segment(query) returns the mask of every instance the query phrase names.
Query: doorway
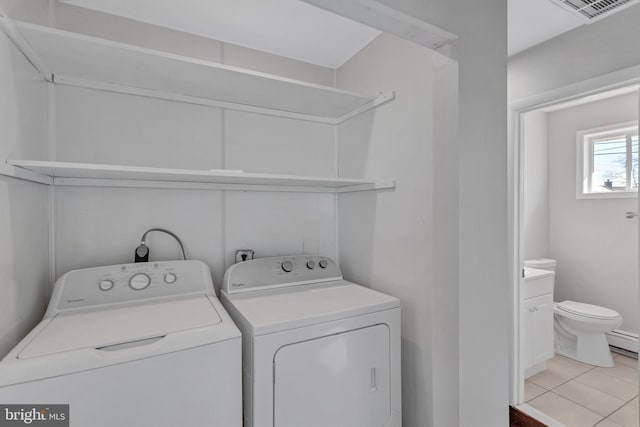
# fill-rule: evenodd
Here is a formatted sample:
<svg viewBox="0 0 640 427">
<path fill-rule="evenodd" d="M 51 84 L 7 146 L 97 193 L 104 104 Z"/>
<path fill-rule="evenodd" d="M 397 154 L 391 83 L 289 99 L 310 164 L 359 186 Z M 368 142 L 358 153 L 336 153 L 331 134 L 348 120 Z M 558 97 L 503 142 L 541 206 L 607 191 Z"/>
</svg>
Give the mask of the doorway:
<svg viewBox="0 0 640 427">
<path fill-rule="evenodd" d="M 511 105 L 510 153 L 512 173 L 510 229 L 512 249 L 513 307 L 511 394 L 511 404 L 549 425 L 570 425 L 544 413 L 531 404 L 533 395 L 552 397 L 557 396 L 579 406 L 577 392 L 589 393 L 591 389 L 572 381 L 592 370 L 600 372 L 603 368 L 581 365 L 570 358 L 552 355 L 542 363 L 542 371 L 548 363 L 553 371 L 567 366 L 566 379 L 534 385 L 525 390 L 525 377 L 536 375 L 530 370 L 531 360 L 524 362 L 522 325 L 525 320 L 522 289 L 524 260 L 531 258 L 559 258 L 553 301 L 573 300 L 619 307 L 623 305 L 611 301 L 617 292 L 611 292 L 610 281 L 596 278 L 594 272 L 605 274 L 614 281 L 623 282 L 631 288 L 617 296 L 633 303 L 619 309 L 628 320 L 620 326 L 619 334 L 607 335 L 609 343 L 626 350 L 637 352 L 638 311 L 638 286 L 637 221 L 634 215 L 638 211 L 637 186 L 632 179 L 638 172 L 633 170 L 634 156 L 637 165 L 637 154 L 630 153 L 629 162 L 624 161 L 623 175 L 617 176 L 612 172 L 602 183 L 598 182 L 589 190 L 599 194 L 580 194 L 581 176 L 600 176 L 602 161 L 595 169 L 580 170 L 580 159 L 578 138 L 588 136 L 587 132 L 579 137 L 577 129 L 597 134 L 603 126 L 595 120 L 593 126 L 582 125 L 579 120 L 570 121 L 571 116 L 586 120 L 586 112 L 600 105 L 611 117 L 615 108 L 604 105 L 625 102 L 633 104 L 634 121 L 612 119 L 610 125 L 622 125 L 634 128 L 637 148 L 637 87 L 640 76 L 630 78 L 625 73 L 614 73 Z M 604 260 L 602 254 L 589 254 L 585 240 L 594 239 L 601 242 L 600 249 L 606 247 L 606 240 L 597 234 L 606 232 L 613 223 L 626 227 L 628 240 L 626 246 L 634 250 L 624 256 L 633 273 L 623 280 L 597 265 L 600 260 L 610 266 L 612 262 Z M 637 373 L 634 373 L 630 392 L 628 386 L 623 394 L 613 398 L 605 408 L 594 408 L 593 423 L 586 421 L 582 425 L 596 425 L 628 403 L 637 402 Z M 579 231 L 578 225 L 586 225 L 590 214 L 599 214 L 599 221 L 578 239 L 570 232 Z M 637 370 L 637 361 L 615 356 L 619 364 Z M 624 208 L 615 219 L 603 220 L 610 215 L 606 210 Z M 607 283 L 603 286 L 584 286 L 588 280 Z M 624 190 L 636 191 L 622 195 L 622 176 L 629 184 Z M 604 152 L 617 153 L 615 144 L 610 144 Z M 582 258 L 566 255 L 579 252 L 587 252 Z M 564 141 L 562 149 L 558 147 L 558 137 Z M 596 200 L 607 201 L 598 208 Z M 565 129 L 558 129 L 558 123 L 563 124 Z M 572 130 L 569 124 L 579 126 Z M 615 232 L 607 237 L 613 240 Z M 584 263 L 590 257 L 595 261 Z M 583 384 L 590 378 L 582 378 Z"/>
</svg>

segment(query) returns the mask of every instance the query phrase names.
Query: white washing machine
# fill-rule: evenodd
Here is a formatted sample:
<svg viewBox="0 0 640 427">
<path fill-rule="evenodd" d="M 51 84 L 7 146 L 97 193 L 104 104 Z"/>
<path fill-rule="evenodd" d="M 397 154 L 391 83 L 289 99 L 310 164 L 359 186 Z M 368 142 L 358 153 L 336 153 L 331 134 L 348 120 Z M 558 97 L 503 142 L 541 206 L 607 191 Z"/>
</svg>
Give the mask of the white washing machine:
<svg viewBox="0 0 640 427">
<path fill-rule="evenodd" d="M 241 334 L 215 295 L 210 272 L 204 263 L 197 261 L 169 261 L 110 266 L 70 271 L 56 282 L 50 303 L 43 319 L 0 363 L 0 403 L 5 404 L 70 404 L 70 425 L 75 426 L 109 427 L 118 426 L 214 426 L 237 427 L 242 426 L 241 363 Z"/>
<path fill-rule="evenodd" d="M 226 271 L 221 300 L 243 333 L 244 401 L 245 427 L 401 427 L 400 306 L 398 299 L 344 280 L 338 266 L 330 258 L 310 256 L 290 256 L 252 260 L 233 265 Z"/>
</svg>

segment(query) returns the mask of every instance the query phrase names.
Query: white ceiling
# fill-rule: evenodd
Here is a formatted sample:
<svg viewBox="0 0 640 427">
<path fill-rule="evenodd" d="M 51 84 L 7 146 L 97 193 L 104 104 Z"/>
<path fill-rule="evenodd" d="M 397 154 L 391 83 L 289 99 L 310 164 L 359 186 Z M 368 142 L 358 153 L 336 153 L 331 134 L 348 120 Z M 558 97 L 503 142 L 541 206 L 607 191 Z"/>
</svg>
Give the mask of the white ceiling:
<svg viewBox="0 0 640 427">
<path fill-rule="evenodd" d="M 377 30 L 298 0 L 71 0 L 60 0 L 66 3 L 120 16 L 255 49 L 298 60 L 335 69 L 343 64 L 381 33 Z M 550 0 L 508 0 L 508 51 L 510 56 L 562 34 L 584 24 L 583 20 Z"/>
<path fill-rule="evenodd" d="M 340 66 L 379 35 L 379 31 L 297 0 L 90 0 L 61 0 L 66 3 L 206 37 L 263 51 L 334 69 Z"/>
<path fill-rule="evenodd" d="M 508 0 L 508 51 L 510 56 L 571 30 L 583 24 L 583 20 L 549 0 Z"/>
</svg>

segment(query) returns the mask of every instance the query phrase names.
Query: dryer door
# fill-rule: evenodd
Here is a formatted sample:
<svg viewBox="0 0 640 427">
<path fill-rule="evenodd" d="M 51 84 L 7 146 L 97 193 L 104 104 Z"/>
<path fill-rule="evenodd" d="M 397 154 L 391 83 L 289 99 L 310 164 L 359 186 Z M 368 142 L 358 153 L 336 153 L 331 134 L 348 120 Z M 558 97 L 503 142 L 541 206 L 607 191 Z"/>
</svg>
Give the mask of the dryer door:
<svg viewBox="0 0 640 427">
<path fill-rule="evenodd" d="M 365 328 L 284 346 L 277 351 L 274 360 L 274 427 L 383 427 L 390 418 L 390 365 L 389 358 L 390 344 L 389 329 L 385 324 Z"/>
</svg>

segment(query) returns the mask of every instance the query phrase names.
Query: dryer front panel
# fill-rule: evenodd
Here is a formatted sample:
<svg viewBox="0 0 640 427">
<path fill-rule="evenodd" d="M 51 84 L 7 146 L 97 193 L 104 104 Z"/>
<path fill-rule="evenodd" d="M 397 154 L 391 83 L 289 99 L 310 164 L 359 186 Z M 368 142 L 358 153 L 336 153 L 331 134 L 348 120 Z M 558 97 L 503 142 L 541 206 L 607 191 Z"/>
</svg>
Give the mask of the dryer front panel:
<svg viewBox="0 0 640 427">
<path fill-rule="evenodd" d="M 381 324 L 283 346 L 276 352 L 274 360 L 274 427 L 381 427 L 386 425 L 391 415 L 390 376 L 390 334 L 388 326 Z"/>
</svg>

